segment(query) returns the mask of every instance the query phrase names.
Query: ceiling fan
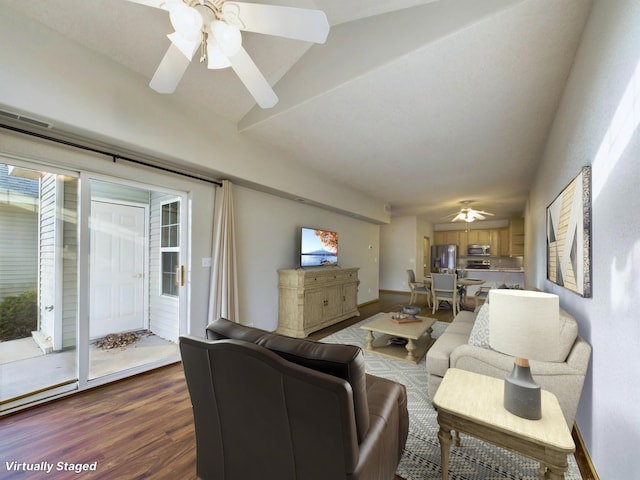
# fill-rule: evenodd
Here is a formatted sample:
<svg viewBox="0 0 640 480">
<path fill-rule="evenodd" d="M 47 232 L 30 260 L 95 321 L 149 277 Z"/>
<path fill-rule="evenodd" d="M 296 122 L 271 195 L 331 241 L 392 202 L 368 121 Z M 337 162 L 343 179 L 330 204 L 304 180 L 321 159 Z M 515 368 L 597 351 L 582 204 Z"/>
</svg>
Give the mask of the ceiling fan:
<svg viewBox="0 0 640 480">
<path fill-rule="evenodd" d="M 475 210 L 469 207 L 469 205 L 473 201 L 464 201 L 460 202 L 465 206 L 459 210 L 461 211 L 446 216 L 442 218 L 448 218 L 453 217 L 451 221 L 453 222 L 462 221 L 469 223 L 475 220 L 485 220 L 487 216 L 493 216 L 495 214 L 480 210 Z"/>
<path fill-rule="evenodd" d="M 150 82 L 150 87 L 160 93 L 173 93 L 197 50 L 201 48 L 200 62 L 207 61 L 208 69 L 232 68 L 261 108 L 272 108 L 278 101 L 278 97 L 242 45 L 241 30 L 317 43 L 325 43 L 330 27 L 323 11 L 280 6 L 220 0 L 127 0 L 135 3 L 168 11 L 174 32 L 168 35 L 171 44 Z"/>
</svg>

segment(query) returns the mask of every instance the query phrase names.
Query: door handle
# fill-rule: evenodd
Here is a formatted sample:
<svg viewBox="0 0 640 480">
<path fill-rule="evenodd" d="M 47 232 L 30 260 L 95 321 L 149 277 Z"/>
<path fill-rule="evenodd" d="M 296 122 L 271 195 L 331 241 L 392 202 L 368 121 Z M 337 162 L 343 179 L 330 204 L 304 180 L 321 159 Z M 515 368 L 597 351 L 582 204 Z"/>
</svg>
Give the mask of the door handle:
<svg viewBox="0 0 640 480">
<path fill-rule="evenodd" d="M 138 278 L 137 279 L 143 278 L 143 277 L 142 273 L 138 273 L 131 276 L 134 278 Z"/>
<path fill-rule="evenodd" d="M 185 284 L 185 269 L 184 265 L 177 265 L 175 269 L 175 285 L 180 286 L 184 286 Z"/>
</svg>

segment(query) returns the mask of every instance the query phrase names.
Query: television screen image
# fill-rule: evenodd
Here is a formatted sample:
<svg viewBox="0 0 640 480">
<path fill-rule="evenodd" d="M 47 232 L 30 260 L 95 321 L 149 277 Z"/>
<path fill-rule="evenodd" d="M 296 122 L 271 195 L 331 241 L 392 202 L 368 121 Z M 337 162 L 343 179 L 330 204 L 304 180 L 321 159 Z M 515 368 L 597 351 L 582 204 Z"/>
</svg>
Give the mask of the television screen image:
<svg viewBox="0 0 640 480">
<path fill-rule="evenodd" d="M 338 234 L 334 232 L 302 227 L 301 232 L 301 258 L 300 263 L 302 267 L 321 266 L 333 266 L 337 265 L 338 259 Z"/>
</svg>

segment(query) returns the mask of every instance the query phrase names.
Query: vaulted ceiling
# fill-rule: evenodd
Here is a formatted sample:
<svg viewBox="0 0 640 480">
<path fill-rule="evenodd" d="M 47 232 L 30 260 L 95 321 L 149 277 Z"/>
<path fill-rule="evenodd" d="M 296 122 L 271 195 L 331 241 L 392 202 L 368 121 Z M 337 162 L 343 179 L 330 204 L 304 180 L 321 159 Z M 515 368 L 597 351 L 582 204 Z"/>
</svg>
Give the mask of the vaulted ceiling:
<svg viewBox="0 0 640 480">
<path fill-rule="evenodd" d="M 522 213 L 529 187 L 540 158 L 593 1 L 587 0 L 252 0 L 261 3 L 321 9 L 327 14 L 331 28 L 326 44 L 320 45 L 244 32 L 242 43 L 279 96 L 280 102 L 272 109 L 261 110 L 231 69 L 211 71 L 194 59 L 174 94 L 184 102 L 195 102 L 203 109 L 236 123 L 241 134 L 274 146 L 289 158 L 390 205 L 392 215 L 418 215 L 433 223 L 445 222 L 442 217 L 459 209 L 461 200 L 473 200 L 471 207 L 495 213 L 495 220 Z M 144 81 L 152 77 L 169 44 L 166 34 L 172 31 L 167 12 L 122 0 L 0 0 L 0 1 L 139 74 Z"/>
</svg>

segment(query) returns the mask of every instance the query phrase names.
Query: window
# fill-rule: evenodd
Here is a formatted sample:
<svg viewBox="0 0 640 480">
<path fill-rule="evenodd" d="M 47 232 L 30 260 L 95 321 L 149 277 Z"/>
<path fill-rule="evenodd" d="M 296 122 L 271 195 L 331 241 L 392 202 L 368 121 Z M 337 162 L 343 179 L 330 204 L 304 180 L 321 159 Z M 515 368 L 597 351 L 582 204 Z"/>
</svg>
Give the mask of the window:
<svg viewBox="0 0 640 480">
<path fill-rule="evenodd" d="M 178 200 L 170 203 L 166 203 L 162 205 L 161 223 L 161 243 L 160 247 L 161 255 L 161 294 L 171 296 L 178 296 L 180 259 L 179 260 L 180 216 L 180 204 Z"/>
</svg>

